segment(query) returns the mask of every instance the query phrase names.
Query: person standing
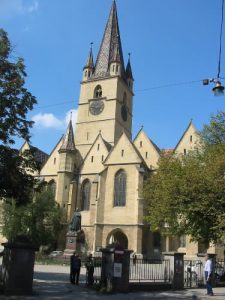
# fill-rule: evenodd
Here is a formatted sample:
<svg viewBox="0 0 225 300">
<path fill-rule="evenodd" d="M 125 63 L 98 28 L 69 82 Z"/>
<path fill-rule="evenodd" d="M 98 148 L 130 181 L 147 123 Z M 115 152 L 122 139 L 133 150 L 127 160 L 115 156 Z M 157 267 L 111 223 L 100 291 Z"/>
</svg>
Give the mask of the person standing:
<svg viewBox="0 0 225 300">
<path fill-rule="evenodd" d="M 78 285 L 79 283 L 79 278 L 81 265 L 81 261 L 79 257 L 76 253 L 75 251 L 71 257 L 70 268 L 70 280 L 72 284 L 74 284 Z"/>
<path fill-rule="evenodd" d="M 94 282 L 94 263 L 93 259 L 92 254 L 88 254 L 90 255 L 87 258 L 86 266 L 87 274 L 87 284 L 88 286 L 92 286 Z"/>
<path fill-rule="evenodd" d="M 206 261 L 204 269 L 205 275 L 206 287 L 207 291 L 207 295 L 211 296 L 215 295 L 213 294 L 212 285 L 212 278 L 213 272 L 212 261 L 209 256 L 208 253 L 205 257 L 205 261 Z"/>
</svg>

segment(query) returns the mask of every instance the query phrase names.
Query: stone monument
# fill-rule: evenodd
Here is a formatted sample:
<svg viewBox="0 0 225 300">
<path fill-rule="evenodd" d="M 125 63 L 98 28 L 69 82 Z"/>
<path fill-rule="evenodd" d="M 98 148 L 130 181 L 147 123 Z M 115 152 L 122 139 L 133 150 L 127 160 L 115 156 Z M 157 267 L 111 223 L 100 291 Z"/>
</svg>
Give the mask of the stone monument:
<svg viewBox="0 0 225 300">
<path fill-rule="evenodd" d="M 81 214 L 79 210 L 80 209 L 76 209 L 69 225 L 67 234 L 66 235 L 66 247 L 64 251 L 64 255 L 67 256 L 68 256 L 72 255 L 74 251 L 81 252 L 81 245 L 84 241 L 84 233 L 81 228 Z"/>
</svg>

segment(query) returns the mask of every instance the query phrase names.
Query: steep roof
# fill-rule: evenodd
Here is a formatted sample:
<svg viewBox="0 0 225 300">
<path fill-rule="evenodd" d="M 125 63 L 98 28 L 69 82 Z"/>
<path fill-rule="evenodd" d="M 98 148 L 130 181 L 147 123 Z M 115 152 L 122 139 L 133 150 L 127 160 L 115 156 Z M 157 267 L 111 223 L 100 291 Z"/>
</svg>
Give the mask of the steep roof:
<svg viewBox="0 0 225 300">
<path fill-rule="evenodd" d="M 63 142 L 60 148 L 60 151 L 74 151 L 76 148 L 75 149 L 74 136 L 72 124 L 72 122 L 70 119 L 66 133 L 63 138 Z"/>
<path fill-rule="evenodd" d="M 118 22 L 117 10 L 115 1 L 114 0 L 112 6 L 108 20 L 103 37 L 99 52 L 97 58 L 95 68 L 94 77 L 97 78 L 105 77 L 109 75 L 109 67 L 112 62 L 116 61 L 121 64 L 121 74 L 123 78 L 125 76 L 125 72 L 123 56 L 120 34 Z"/>
<path fill-rule="evenodd" d="M 94 64 L 93 57 L 92 47 L 91 46 L 88 56 L 87 61 L 84 67 L 84 68 L 88 68 L 93 69 L 94 68 Z"/>
</svg>

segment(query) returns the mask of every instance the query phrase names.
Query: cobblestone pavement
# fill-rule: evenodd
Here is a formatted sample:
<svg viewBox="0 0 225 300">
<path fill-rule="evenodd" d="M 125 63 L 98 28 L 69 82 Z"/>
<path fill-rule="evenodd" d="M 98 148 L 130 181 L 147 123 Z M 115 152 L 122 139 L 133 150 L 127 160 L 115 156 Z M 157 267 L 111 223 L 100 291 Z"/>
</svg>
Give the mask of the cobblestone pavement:
<svg viewBox="0 0 225 300">
<path fill-rule="evenodd" d="M 40 299 L 47 300 L 60 300 L 58 299 L 67 300 L 73 299 L 82 300 L 93 300 L 97 299 L 106 300 L 140 300 L 151 299 L 162 300 L 166 299 L 169 300 L 174 300 L 203 299 L 208 300 L 206 299 L 225 300 L 225 288 L 214 288 L 214 297 L 205 296 L 205 289 L 196 289 L 179 291 L 157 292 L 140 292 L 124 294 L 102 295 L 85 287 L 85 270 L 82 270 L 80 278 L 80 285 L 78 286 L 71 285 L 69 282 L 69 267 L 63 266 L 37 265 L 35 267 L 33 290 L 34 292 L 32 296 L 6 296 L 0 295 L 0 300 L 4 300 L 8 299 L 13 300 L 36 300 Z"/>
</svg>

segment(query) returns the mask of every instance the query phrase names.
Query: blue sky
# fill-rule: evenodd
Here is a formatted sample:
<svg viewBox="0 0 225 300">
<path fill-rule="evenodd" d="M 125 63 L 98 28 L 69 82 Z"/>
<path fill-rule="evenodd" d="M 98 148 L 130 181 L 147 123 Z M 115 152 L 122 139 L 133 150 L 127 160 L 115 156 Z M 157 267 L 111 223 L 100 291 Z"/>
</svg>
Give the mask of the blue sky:
<svg viewBox="0 0 225 300">
<path fill-rule="evenodd" d="M 187 126 L 191 118 L 199 131 L 204 124 L 208 122 L 211 114 L 215 114 L 219 110 L 224 110 L 225 102 L 225 96 L 215 97 L 211 91 L 214 85 L 202 86 L 201 79 L 215 77 L 217 73 L 221 11 L 221 0 L 117 0 L 118 15 L 124 56 L 127 62 L 128 52 L 131 52 L 131 61 L 135 80 L 134 91 L 135 92 L 133 114 L 133 136 L 135 136 L 142 124 L 149 137 L 161 148 L 174 148 Z M 38 103 L 33 111 L 28 116 L 37 122 L 32 130 L 32 144 L 49 153 L 65 131 L 66 125 L 70 111 L 73 110 L 75 118 L 79 96 L 82 71 L 89 49 L 90 42 L 94 42 L 93 51 L 96 58 L 112 2 L 111 0 L 0 0 L 0 26 L 7 31 L 14 48 L 13 55 L 24 57 L 27 75 L 26 87 L 36 96 Z M 221 77 L 225 77 L 225 48 L 222 54 Z M 16 146 L 20 147 L 23 141 L 18 141 Z M 225 45 L 225 39 L 223 35 L 223 45 Z M 172 84 L 178 85 L 166 87 Z"/>
</svg>

